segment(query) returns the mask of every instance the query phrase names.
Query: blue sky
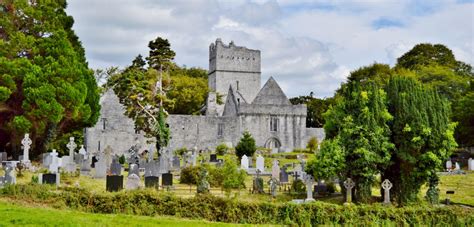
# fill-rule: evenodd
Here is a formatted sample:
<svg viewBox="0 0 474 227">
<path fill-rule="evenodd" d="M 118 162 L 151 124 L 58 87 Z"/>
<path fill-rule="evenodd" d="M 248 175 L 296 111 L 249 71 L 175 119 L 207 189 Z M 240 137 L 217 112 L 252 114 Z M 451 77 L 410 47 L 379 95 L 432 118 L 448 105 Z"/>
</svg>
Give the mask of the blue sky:
<svg viewBox="0 0 474 227">
<path fill-rule="evenodd" d="M 227 43 L 233 40 L 236 44 L 262 50 L 262 84 L 272 75 L 289 97 L 309 94 L 312 90 L 318 97 L 329 97 L 347 77 L 350 72 L 360 67 L 377 62 L 393 65 L 398 57 L 418 43 L 441 43 L 452 49 L 457 59 L 474 65 L 474 1 L 463 1 L 447 0 L 443 1 L 373 0 L 350 1 L 268 0 L 246 1 L 212 0 L 169 0 L 165 1 L 145 0 L 128 1 L 124 0 L 70 0 L 67 12 L 75 18 L 74 28 L 84 45 L 89 63 L 92 68 L 103 68 L 113 66 L 125 67 L 138 54 L 147 55 L 147 42 L 159 36 L 168 38 L 177 55 L 175 61 L 181 65 L 208 68 L 208 45 L 218 37 Z"/>
</svg>

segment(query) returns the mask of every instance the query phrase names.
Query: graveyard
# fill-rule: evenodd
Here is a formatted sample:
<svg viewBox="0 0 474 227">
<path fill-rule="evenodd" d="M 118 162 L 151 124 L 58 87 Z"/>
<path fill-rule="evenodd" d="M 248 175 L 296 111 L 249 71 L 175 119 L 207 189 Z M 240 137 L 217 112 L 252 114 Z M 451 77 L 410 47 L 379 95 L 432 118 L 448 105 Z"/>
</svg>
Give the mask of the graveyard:
<svg viewBox="0 0 474 227">
<path fill-rule="evenodd" d="M 313 153 L 300 153 L 272 154 L 269 150 L 262 149 L 252 156 L 243 156 L 238 166 L 235 161 L 236 157 L 232 149 L 225 154 L 218 155 L 214 152 L 195 154 L 190 150 L 191 159 L 176 157 L 169 158 L 166 162 L 167 169 L 162 170 L 153 163 L 165 163 L 162 155 L 156 160 L 131 156 L 125 164 L 121 164 L 116 157 L 103 157 L 102 160 L 110 159 L 110 163 L 97 161 L 92 168 L 84 168 L 83 163 L 66 158 L 67 162 L 58 159 L 53 150 L 51 161 L 46 155 L 41 163 L 23 160 L 24 168 L 20 169 L 16 168 L 16 176 L 7 168 L 0 170 L 3 185 L 0 191 L 0 208 L 12 213 L 9 219 L 3 219 L 0 223 L 13 223 L 13 219 L 21 223 L 44 223 L 44 211 L 37 207 L 45 207 L 53 213 L 67 212 L 63 219 L 55 221 L 59 224 L 78 221 L 78 217 L 99 223 L 116 223 L 124 226 L 128 215 L 134 215 L 152 224 L 207 225 L 221 225 L 213 222 L 222 222 L 260 224 L 292 224 L 325 223 L 329 222 L 358 224 L 365 223 L 410 223 L 414 221 L 418 223 L 450 223 L 454 221 L 458 223 L 468 223 L 473 220 L 474 192 L 472 183 L 474 179 L 474 161 L 464 169 L 454 167 L 440 173 L 439 187 L 441 204 L 434 207 L 425 202 L 414 205 L 399 207 L 391 202 L 387 194 L 382 198 L 381 187 L 386 194 L 393 185 L 387 180 L 372 187 L 373 200 L 367 205 L 358 205 L 351 201 L 352 194 L 344 194 L 339 185 L 313 181 L 304 171 L 305 160 L 314 157 Z M 236 171 L 244 171 L 243 184 L 232 188 L 214 185 L 212 177 L 216 172 L 225 172 L 224 168 L 232 168 Z M 283 217 L 266 217 L 271 211 L 258 211 L 265 217 L 257 218 L 250 214 L 247 206 L 269 206 L 277 212 L 284 207 L 296 208 L 287 215 L 297 215 L 294 219 L 283 219 Z M 88 162 L 92 160 L 82 148 L 78 149 L 72 137 L 67 146 L 72 155 Z M 409 215 L 407 209 L 419 212 L 441 212 L 436 219 L 427 218 L 421 219 Z M 33 214 L 38 213 L 38 218 L 23 219 L 15 217 L 24 212 Z M 348 210 L 356 213 L 342 215 L 337 212 L 333 214 L 325 213 L 330 210 Z M 214 204 L 230 204 L 213 211 L 203 207 Z M 355 181 L 348 179 L 341 184 L 348 189 L 355 187 Z M 197 169 L 195 182 L 181 182 L 190 177 L 193 169 Z M 318 210 L 326 210 L 323 215 L 314 213 L 306 218 L 299 215 Z M 428 189 L 425 185 L 419 193 L 420 200 Z M 108 212 L 119 216 L 111 221 Z M 201 213 L 195 214 L 192 210 L 205 208 Z M 379 211 L 391 218 L 379 218 Z M 357 212 L 369 212 L 365 215 L 355 217 Z M 28 139 L 24 139 L 25 148 L 28 148 Z M 206 220 L 211 222 L 193 221 L 188 219 Z M 296 186 L 298 181 L 302 184 L 303 189 Z M 74 219 L 66 218 L 73 213 Z M 222 162 L 230 162 L 231 166 L 223 164 Z M 444 194 L 451 190 L 454 194 Z M 12 175 L 14 179 L 5 179 Z M 234 208 L 238 204 L 244 207 Z M 216 216 L 208 215 L 215 212 Z M 8 167 L 10 162 L 5 160 Z M 353 190 L 345 190 L 349 193 Z M 143 217 L 152 216 L 157 218 Z"/>
<path fill-rule="evenodd" d="M 0 226 L 274 226 L 474 226 L 474 85 L 472 20 L 474 5 L 471 1 L 442 1 L 431 5 L 422 1 L 351 3 L 335 1 L 113 1 L 91 1 L 1 0 L 0 5 Z"/>
</svg>

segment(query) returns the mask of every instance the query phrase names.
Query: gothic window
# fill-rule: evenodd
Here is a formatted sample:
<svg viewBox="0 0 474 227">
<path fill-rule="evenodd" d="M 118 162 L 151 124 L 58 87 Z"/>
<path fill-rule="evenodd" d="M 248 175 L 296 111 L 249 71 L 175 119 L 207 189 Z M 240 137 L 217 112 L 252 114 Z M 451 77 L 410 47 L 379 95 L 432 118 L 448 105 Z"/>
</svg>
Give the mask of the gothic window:
<svg viewBox="0 0 474 227">
<path fill-rule="evenodd" d="M 102 127 L 103 125 L 102 130 L 106 130 L 106 125 L 107 119 L 105 118 L 100 119 L 102 120 Z"/>
<path fill-rule="evenodd" d="M 218 126 L 218 130 L 217 135 L 218 137 L 222 137 L 223 135 L 224 128 L 224 124 L 223 123 L 219 123 Z"/>
<path fill-rule="evenodd" d="M 239 89 L 239 81 L 236 81 L 237 89 L 238 91 Z"/>
<path fill-rule="evenodd" d="M 273 132 L 277 132 L 279 127 L 279 119 L 276 117 L 272 116 L 271 118 L 270 116 L 270 131 Z"/>
<path fill-rule="evenodd" d="M 100 141 L 98 141 L 98 151 L 100 151 L 101 145 Z"/>
</svg>

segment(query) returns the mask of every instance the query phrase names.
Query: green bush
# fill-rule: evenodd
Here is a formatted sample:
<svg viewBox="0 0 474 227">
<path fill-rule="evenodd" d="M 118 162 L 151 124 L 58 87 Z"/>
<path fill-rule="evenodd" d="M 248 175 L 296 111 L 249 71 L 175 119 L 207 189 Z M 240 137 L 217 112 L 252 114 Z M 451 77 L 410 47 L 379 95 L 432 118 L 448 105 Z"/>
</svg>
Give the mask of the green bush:
<svg viewBox="0 0 474 227">
<path fill-rule="evenodd" d="M 318 142 L 319 143 L 317 138 L 315 137 L 311 137 L 309 141 L 308 142 L 306 147 L 309 152 L 309 153 L 313 153 L 317 150 L 318 146 Z"/>
<path fill-rule="evenodd" d="M 186 147 L 182 147 L 184 148 L 177 149 L 174 151 L 176 155 L 181 156 L 187 152 L 187 148 Z"/>
<path fill-rule="evenodd" d="M 196 166 L 189 166 L 181 169 L 180 179 L 180 183 L 185 184 L 197 184 L 199 178 L 200 168 L 202 167 Z"/>
<path fill-rule="evenodd" d="M 219 144 L 216 148 L 216 154 L 219 155 L 224 155 L 229 149 L 226 144 L 222 143 L 223 144 Z"/>
<path fill-rule="evenodd" d="M 239 169 L 237 165 L 235 160 L 232 158 L 227 157 L 222 168 L 223 175 L 224 179 L 222 183 L 223 188 L 227 191 L 231 191 L 229 190 L 235 188 L 241 189 L 239 188 L 245 188 L 245 181 L 247 174 L 244 170 Z"/>
<path fill-rule="evenodd" d="M 298 180 L 293 181 L 291 185 L 291 192 L 297 195 L 306 195 L 306 187 L 302 180 L 300 179 L 296 179 Z"/>
<path fill-rule="evenodd" d="M 119 158 L 119 163 L 123 165 L 125 164 L 126 160 L 125 156 L 122 154 Z"/>
<path fill-rule="evenodd" d="M 248 131 L 243 132 L 243 136 L 235 148 L 236 152 L 236 154 L 239 159 L 240 160 L 243 155 L 245 155 L 249 157 L 253 156 L 256 150 L 257 149 L 255 140 L 252 136 Z"/>
<path fill-rule="evenodd" d="M 472 226 L 474 222 L 474 215 L 470 208 L 466 208 L 451 206 L 443 207 L 422 205 L 402 207 L 384 206 L 380 204 L 344 206 L 326 203 L 318 201 L 304 204 L 257 202 L 248 202 L 207 195 L 201 195 L 190 198 L 181 198 L 167 192 L 159 192 L 147 189 L 143 190 L 125 191 L 110 193 L 93 193 L 79 188 L 61 188 L 57 191 L 51 186 L 29 184 L 27 185 L 9 185 L 0 190 L 0 195 L 7 197 L 57 205 L 81 211 L 96 213 L 106 213 L 144 215 L 148 216 L 169 215 L 179 217 L 233 223 L 268 224 L 311 226 L 322 225 L 392 225 L 465 226 Z"/>
</svg>

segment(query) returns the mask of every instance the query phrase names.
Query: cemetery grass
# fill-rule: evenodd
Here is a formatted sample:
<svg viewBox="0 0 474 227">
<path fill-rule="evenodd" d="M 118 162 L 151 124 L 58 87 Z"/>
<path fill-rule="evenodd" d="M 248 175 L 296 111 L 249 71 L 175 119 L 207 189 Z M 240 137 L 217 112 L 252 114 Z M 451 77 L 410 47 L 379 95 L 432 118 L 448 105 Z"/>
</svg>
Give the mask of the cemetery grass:
<svg viewBox="0 0 474 227">
<path fill-rule="evenodd" d="M 237 224 L 232 224 L 193 220 L 165 216 L 153 217 L 133 215 L 113 214 L 100 214 L 88 213 L 71 210 L 60 210 L 51 208 L 41 204 L 34 204 L 2 199 L 0 201 L 0 226 L 23 226 L 27 225 L 42 226 L 233 226 Z"/>
</svg>

